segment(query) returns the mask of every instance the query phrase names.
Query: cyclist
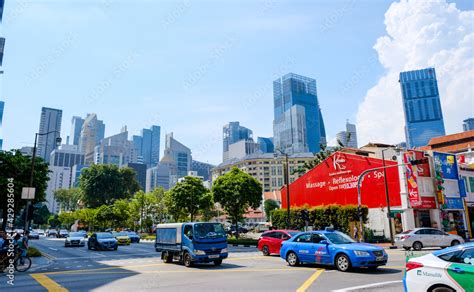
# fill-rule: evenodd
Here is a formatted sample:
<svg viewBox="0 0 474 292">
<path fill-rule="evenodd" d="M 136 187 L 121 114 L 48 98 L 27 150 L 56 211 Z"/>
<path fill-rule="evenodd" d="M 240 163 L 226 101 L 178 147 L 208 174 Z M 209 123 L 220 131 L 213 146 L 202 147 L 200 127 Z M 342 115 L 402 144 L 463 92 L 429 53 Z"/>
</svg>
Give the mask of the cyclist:
<svg viewBox="0 0 474 292">
<path fill-rule="evenodd" d="M 21 264 L 24 264 L 24 258 L 22 257 L 26 257 L 28 248 L 28 233 L 27 231 L 23 237 L 21 234 L 17 233 L 14 237 L 17 247 L 21 257 L 21 261 L 20 259 Z"/>
</svg>

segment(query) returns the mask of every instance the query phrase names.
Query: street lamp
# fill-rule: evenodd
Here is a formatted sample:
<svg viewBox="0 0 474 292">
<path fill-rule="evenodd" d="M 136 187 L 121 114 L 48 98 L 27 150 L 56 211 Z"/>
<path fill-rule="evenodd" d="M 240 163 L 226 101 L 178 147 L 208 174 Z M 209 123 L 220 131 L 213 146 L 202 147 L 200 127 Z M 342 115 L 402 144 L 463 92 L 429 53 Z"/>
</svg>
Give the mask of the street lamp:
<svg viewBox="0 0 474 292">
<path fill-rule="evenodd" d="M 288 154 L 284 152 L 279 149 L 274 149 L 277 151 L 282 155 L 285 156 L 285 160 L 284 177 L 286 188 L 287 209 L 287 216 L 286 225 L 287 229 L 290 229 L 290 193 L 289 174 L 289 165 Z M 278 156 L 279 155 L 275 152 L 273 157 L 277 158 Z"/>
<path fill-rule="evenodd" d="M 389 194 L 388 187 L 386 172 L 385 158 L 384 154 L 385 150 L 394 149 L 398 154 L 400 150 L 398 147 L 392 147 L 394 146 L 383 149 L 382 150 L 382 162 L 384 178 L 385 194 L 386 198 L 387 210 L 387 215 L 389 223 L 389 228 L 391 244 L 390 248 L 392 249 L 396 248 L 394 242 L 393 230 L 392 223 L 391 213 L 390 200 Z"/>
<path fill-rule="evenodd" d="M 60 136 L 60 132 L 56 130 L 57 131 L 52 131 L 45 133 L 37 133 L 35 134 L 35 138 L 32 156 L 31 170 L 30 177 L 29 187 L 31 188 L 33 187 L 34 171 L 35 162 L 36 156 L 37 144 L 37 140 L 38 136 L 42 136 L 47 135 L 54 133 L 58 133 Z M 29 222 L 28 214 L 30 207 L 31 203 L 31 199 L 27 199 L 27 203 L 25 211 L 25 220 L 24 229 L 25 235 L 28 230 L 29 224 Z M 57 146 L 60 146 L 62 139 L 58 136 L 55 140 Z"/>
</svg>

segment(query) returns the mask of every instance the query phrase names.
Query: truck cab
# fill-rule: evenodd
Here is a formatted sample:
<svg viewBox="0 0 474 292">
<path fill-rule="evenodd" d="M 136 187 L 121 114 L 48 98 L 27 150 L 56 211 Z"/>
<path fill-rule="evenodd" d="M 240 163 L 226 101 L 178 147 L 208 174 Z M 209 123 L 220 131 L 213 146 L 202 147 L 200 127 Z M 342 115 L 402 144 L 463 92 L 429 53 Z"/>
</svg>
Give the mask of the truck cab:
<svg viewBox="0 0 474 292">
<path fill-rule="evenodd" d="M 228 258 L 227 241 L 227 236 L 221 223 L 195 222 L 197 223 L 183 223 L 159 224 L 156 229 L 155 251 L 160 252 L 162 260 L 166 263 L 170 263 L 174 260 L 181 262 L 188 267 L 196 263 L 208 263 L 212 262 L 217 266 L 221 264 L 223 259 Z"/>
</svg>

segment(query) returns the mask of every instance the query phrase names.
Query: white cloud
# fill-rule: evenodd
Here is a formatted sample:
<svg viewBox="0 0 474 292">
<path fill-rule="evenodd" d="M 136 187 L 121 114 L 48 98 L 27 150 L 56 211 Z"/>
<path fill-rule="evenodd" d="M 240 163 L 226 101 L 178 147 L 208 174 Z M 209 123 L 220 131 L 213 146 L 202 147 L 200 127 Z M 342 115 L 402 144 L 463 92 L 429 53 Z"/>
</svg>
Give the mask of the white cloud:
<svg viewBox="0 0 474 292">
<path fill-rule="evenodd" d="M 385 14 L 386 35 L 382 36 L 376 41 L 374 48 L 378 54 L 379 61 L 387 70 L 386 74 L 380 78 L 377 84 L 367 91 L 365 98 L 358 108 L 357 119 L 358 138 L 362 145 L 370 141 L 374 142 L 397 143 L 405 140 L 404 129 L 404 119 L 400 87 L 398 81 L 399 72 L 404 71 L 432 67 L 436 69 L 445 125 L 447 133 L 453 133 L 460 132 L 463 119 L 474 116 L 474 33 L 473 29 L 474 21 L 474 11 L 462 11 L 456 8 L 455 4 L 448 4 L 445 0 L 415 1 L 402 0 L 401 2 L 393 3 Z"/>
</svg>

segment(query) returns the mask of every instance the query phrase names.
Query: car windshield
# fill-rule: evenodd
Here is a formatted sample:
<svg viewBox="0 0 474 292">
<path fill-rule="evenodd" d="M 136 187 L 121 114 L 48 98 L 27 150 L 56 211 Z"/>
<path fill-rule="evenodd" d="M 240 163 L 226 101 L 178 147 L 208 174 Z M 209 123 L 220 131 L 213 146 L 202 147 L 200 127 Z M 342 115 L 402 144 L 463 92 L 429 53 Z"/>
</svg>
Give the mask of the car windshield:
<svg viewBox="0 0 474 292">
<path fill-rule="evenodd" d="M 112 234 L 110 233 L 97 233 L 97 238 L 101 239 L 112 238 L 113 238 Z"/>
<path fill-rule="evenodd" d="M 125 232 L 117 232 L 113 234 L 116 236 L 127 236 L 129 235 Z"/>
<path fill-rule="evenodd" d="M 69 237 L 83 237 L 83 234 L 79 232 L 71 232 L 73 233 L 69 233 Z"/>
<path fill-rule="evenodd" d="M 68 231 L 66 230 L 60 230 L 60 233 L 68 233 Z"/>
<path fill-rule="evenodd" d="M 333 244 L 347 244 L 354 243 L 357 241 L 355 241 L 350 237 L 343 233 L 339 232 L 329 232 L 324 234 Z"/>
<path fill-rule="evenodd" d="M 194 230 L 195 236 L 200 239 L 212 238 L 221 237 L 225 237 L 226 235 L 224 230 L 221 224 L 219 223 L 199 223 L 194 225 Z"/>
<path fill-rule="evenodd" d="M 132 235 L 133 236 L 138 235 L 134 232 L 128 232 L 128 235 Z"/>
</svg>

